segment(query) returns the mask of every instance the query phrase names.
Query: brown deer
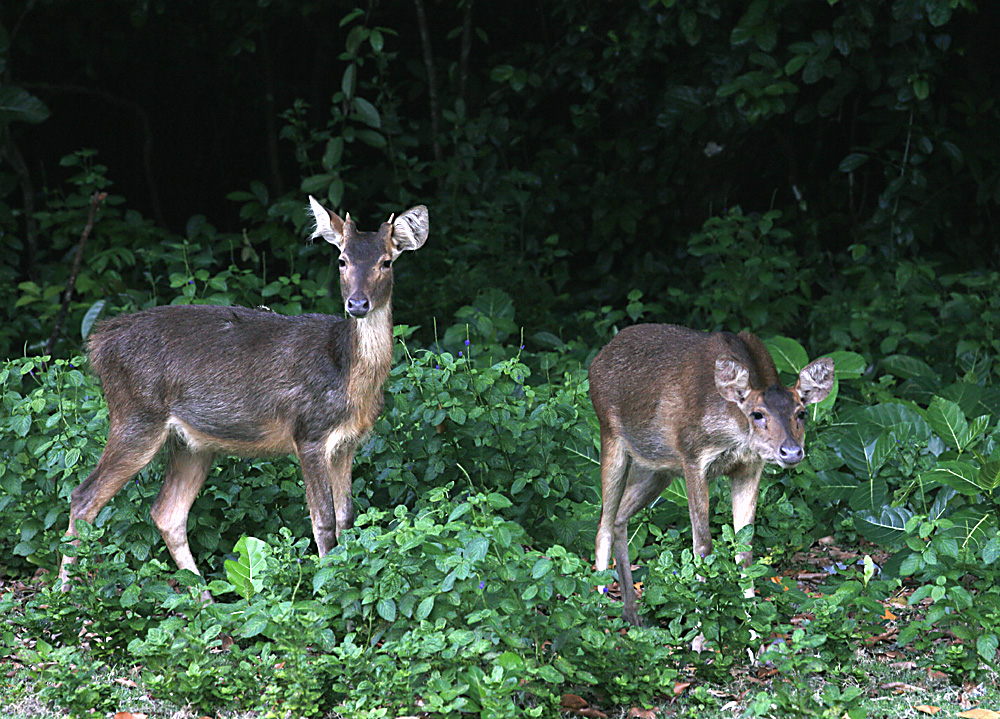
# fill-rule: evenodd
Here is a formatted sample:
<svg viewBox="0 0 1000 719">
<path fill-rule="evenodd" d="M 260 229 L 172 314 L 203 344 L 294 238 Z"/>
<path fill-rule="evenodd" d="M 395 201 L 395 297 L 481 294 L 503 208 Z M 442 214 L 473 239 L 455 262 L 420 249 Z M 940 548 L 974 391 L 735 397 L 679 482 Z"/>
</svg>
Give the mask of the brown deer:
<svg viewBox="0 0 1000 719">
<path fill-rule="evenodd" d="M 92 522 L 111 498 L 167 444 L 167 466 L 164 484 L 150 511 L 177 567 L 199 573 L 188 545 L 186 526 L 189 511 L 218 453 L 245 456 L 296 454 L 300 462 L 318 555 L 328 554 L 342 532 L 353 525 L 351 467 L 356 448 L 375 422 L 383 406 L 382 385 L 391 367 L 393 262 L 403 251 L 419 249 L 428 238 L 428 211 L 422 204 L 383 224 L 377 232 L 359 232 L 348 214 L 345 221 L 309 197 L 316 228 L 313 237 L 321 237 L 339 249 L 340 287 L 348 318 L 316 314 L 283 316 L 267 310 L 225 306 L 191 305 L 164 306 L 107 320 L 99 325 L 88 341 L 90 364 L 101 381 L 108 406 L 110 425 L 107 444 L 93 472 L 72 493 L 68 535 L 76 536 L 76 520 Z M 69 558 L 64 556 L 59 574 L 66 589 Z"/>
<path fill-rule="evenodd" d="M 832 387 L 835 363 L 829 358 L 819 358 L 802 369 L 795 387 L 781 387 L 774 361 L 762 342 L 751 333 L 705 333 L 677 326 L 647 324 L 625 328 L 597 354 L 589 370 L 590 394 L 600 424 L 602 508 L 596 539 L 596 564 L 598 571 L 607 570 L 613 552 L 624 602 L 623 618 L 633 626 L 639 623 L 628 551 L 627 520 L 660 494 L 677 475 L 685 478 L 695 553 L 706 557 L 712 550 L 709 522 L 709 481 L 723 474 L 730 477 L 734 530 L 754 523 L 761 472 L 766 461 L 790 468 L 802 460 L 806 413 L 805 406 L 825 399 Z M 752 561 L 749 552 L 738 557 L 745 567 Z"/>
</svg>

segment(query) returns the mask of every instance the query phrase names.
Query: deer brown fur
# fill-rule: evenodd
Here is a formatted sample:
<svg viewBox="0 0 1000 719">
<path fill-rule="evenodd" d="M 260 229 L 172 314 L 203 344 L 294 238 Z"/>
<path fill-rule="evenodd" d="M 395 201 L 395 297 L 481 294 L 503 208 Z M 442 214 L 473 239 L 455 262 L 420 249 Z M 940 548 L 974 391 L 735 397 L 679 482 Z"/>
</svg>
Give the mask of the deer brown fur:
<svg viewBox="0 0 1000 719">
<path fill-rule="evenodd" d="M 93 472 L 72 493 L 68 534 L 75 536 L 77 520 L 92 522 L 114 495 L 167 445 L 166 479 L 150 513 L 179 568 L 198 571 L 188 545 L 186 526 L 189 511 L 218 454 L 249 456 L 296 454 L 300 461 L 315 541 L 321 557 L 334 546 L 340 533 L 353 524 L 351 468 L 356 447 L 373 426 L 383 406 L 382 386 L 392 364 L 392 263 L 402 252 L 422 247 L 428 235 L 428 213 L 424 206 L 416 206 L 373 232 L 359 232 L 348 214 L 345 221 L 309 197 L 316 228 L 314 234 L 339 248 L 340 281 L 347 317 L 312 314 L 286 317 L 267 310 L 203 305 L 162 306 L 99 323 L 88 343 L 90 365 L 101 381 L 109 409 L 109 440 Z M 64 556 L 60 574 L 65 586 L 70 558 Z"/>
<path fill-rule="evenodd" d="M 649 324 L 625 328 L 597 354 L 589 370 L 590 394 L 600 424 L 602 509 L 596 540 L 597 570 L 608 569 L 613 553 L 624 602 L 623 617 L 632 624 L 638 623 L 627 543 L 627 520 L 660 494 L 677 475 L 685 478 L 695 553 L 705 556 L 713 551 L 709 527 L 709 481 L 723 474 L 730 477 L 735 531 L 754 522 L 761 471 L 767 461 L 789 468 L 802 460 L 807 405 L 823 400 L 832 389 L 834 361 L 822 357 L 802 369 L 795 387 L 781 387 L 773 359 L 761 341 L 751 333 L 704 333 L 676 326 Z M 739 558 L 746 566 L 751 560 L 749 552 Z"/>
</svg>

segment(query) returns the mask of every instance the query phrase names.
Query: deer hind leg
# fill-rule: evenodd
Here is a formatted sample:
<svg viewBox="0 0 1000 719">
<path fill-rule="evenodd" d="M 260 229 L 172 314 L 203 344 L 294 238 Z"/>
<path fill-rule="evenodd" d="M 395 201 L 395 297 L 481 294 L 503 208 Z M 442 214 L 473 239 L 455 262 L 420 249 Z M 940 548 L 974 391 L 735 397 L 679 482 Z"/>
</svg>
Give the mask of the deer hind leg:
<svg viewBox="0 0 1000 719">
<path fill-rule="evenodd" d="M 190 550 L 187 534 L 187 522 L 190 509 L 205 480 L 215 458 L 211 451 L 195 451 L 176 440 L 170 444 L 170 451 L 164 483 L 151 509 L 151 515 L 170 553 L 179 569 L 185 569 L 200 575 Z"/>
<path fill-rule="evenodd" d="M 603 571 L 609 568 L 613 547 L 614 530 L 626 484 L 626 472 L 628 465 L 628 456 L 622 439 L 603 427 L 601 431 L 601 480 L 602 508 L 595 541 L 596 567 L 597 571 Z"/>
<path fill-rule="evenodd" d="M 645 507 L 663 491 L 670 479 L 670 475 L 665 472 L 659 472 L 643 467 L 633 460 L 629 468 L 627 484 L 619 507 L 614 529 L 613 547 L 616 564 L 623 601 L 623 619 L 634 626 L 640 625 L 636 604 L 636 596 L 631 570 L 631 563 L 628 551 L 628 536 L 627 525 L 632 516 Z"/>
<path fill-rule="evenodd" d="M 166 440 L 167 430 L 164 424 L 159 422 L 134 421 L 126 422 L 112 418 L 107 443 L 93 471 L 71 494 L 69 529 L 66 536 L 77 536 L 76 522 L 81 519 L 91 523 L 122 487 L 152 460 Z M 68 589 L 68 565 L 75 563 L 75 558 L 63 555 L 59 574 L 64 590 Z"/>
</svg>

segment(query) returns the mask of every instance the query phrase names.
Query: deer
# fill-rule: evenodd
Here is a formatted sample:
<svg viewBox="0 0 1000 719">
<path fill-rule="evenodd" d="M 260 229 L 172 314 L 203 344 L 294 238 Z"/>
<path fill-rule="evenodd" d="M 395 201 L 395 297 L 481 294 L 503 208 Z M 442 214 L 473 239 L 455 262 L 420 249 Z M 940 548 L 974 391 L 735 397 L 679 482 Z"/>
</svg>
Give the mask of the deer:
<svg viewBox="0 0 1000 719">
<path fill-rule="evenodd" d="M 393 264 L 401 253 L 423 247 L 429 232 L 428 208 L 420 204 L 381 224 L 376 232 L 360 232 L 348 212 L 344 220 L 309 196 L 310 209 L 316 228 L 309 239 L 321 238 L 339 249 L 340 286 L 346 317 L 323 314 L 281 315 L 267 309 L 204 305 L 161 306 L 101 321 L 88 338 L 89 363 L 102 385 L 109 416 L 108 441 L 93 471 L 71 494 L 68 536 L 77 537 L 77 521 L 92 522 L 118 491 L 167 445 L 164 482 L 151 508 L 152 518 L 178 568 L 199 574 L 187 540 L 188 513 L 218 454 L 252 457 L 295 454 L 300 465 L 315 543 L 322 558 L 354 522 L 351 470 L 356 449 L 384 408 L 382 386 L 391 368 L 393 339 L 392 308 Z M 64 554 L 59 572 L 63 590 L 69 587 L 68 567 L 76 560 Z"/>
<path fill-rule="evenodd" d="M 634 626 L 640 625 L 628 551 L 627 521 L 662 493 L 674 478 L 683 476 L 686 488 L 695 555 L 708 556 L 713 548 L 709 527 L 709 481 L 726 474 L 730 480 L 734 531 L 754 522 L 761 474 L 766 462 L 790 469 L 802 461 L 807 406 L 821 401 L 832 391 L 835 363 L 828 357 L 817 359 L 801 369 L 794 387 L 782 387 L 772 356 L 759 338 L 748 332 L 703 332 L 668 324 L 640 324 L 623 329 L 596 355 L 589 369 L 589 392 L 600 426 L 601 513 L 595 540 L 596 570 L 608 570 L 613 553 L 623 602 L 622 619 Z M 752 562 L 752 552 L 741 552 L 737 559 L 744 568 Z"/>
</svg>

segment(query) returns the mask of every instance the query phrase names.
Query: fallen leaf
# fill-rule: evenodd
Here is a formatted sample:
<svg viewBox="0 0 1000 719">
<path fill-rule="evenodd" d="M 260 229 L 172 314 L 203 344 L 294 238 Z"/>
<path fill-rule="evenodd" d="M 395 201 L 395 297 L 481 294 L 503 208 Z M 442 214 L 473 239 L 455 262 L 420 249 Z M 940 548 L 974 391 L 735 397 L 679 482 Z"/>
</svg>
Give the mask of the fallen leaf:
<svg viewBox="0 0 1000 719">
<path fill-rule="evenodd" d="M 591 719 L 607 719 L 607 714 L 595 708 L 590 707 L 574 711 L 579 716 L 587 717 Z"/>
<path fill-rule="evenodd" d="M 908 691 L 913 692 L 921 692 L 926 691 L 924 688 L 902 682 L 891 682 L 881 685 L 881 688 L 901 693 Z"/>
<path fill-rule="evenodd" d="M 116 678 L 113 682 L 124 686 L 134 688 L 139 685 L 133 680 L 124 678 Z M 128 719 L 126 718 L 119 718 L 122 719 Z"/>
<path fill-rule="evenodd" d="M 967 719 L 1000 719 L 1000 712 L 979 708 L 976 708 L 960 713 L 956 716 L 964 717 Z"/>
<path fill-rule="evenodd" d="M 582 709 L 588 706 L 588 702 L 578 695 L 568 693 L 563 695 L 562 696 L 560 702 L 561 707 L 567 710 L 575 710 Z"/>
<path fill-rule="evenodd" d="M 114 714 L 114 719 L 147 719 L 148 714 L 140 713 L 122 712 L 118 712 Z"/>
<path fill-rule="evenodd" d="M 929 705 L 918 705 L 913 708 L 919 712 L 932 715 L 937 713 L 941 711 L 940 707 Z"/>
<path fill-rule="evenodd" d="M 641 709 L 637 707 L 631 707 L 628 717 L 639 719 L 655 719 L 658 713 L 658 708 L 646 709 Z"/>
<path fill-rule="evenodd" d="M 675 682 L 674 687 L 674 695 L 677 696 L 681 694 L 690 686 L 691 682 Z"/>
</svg>

